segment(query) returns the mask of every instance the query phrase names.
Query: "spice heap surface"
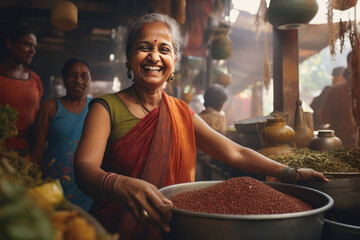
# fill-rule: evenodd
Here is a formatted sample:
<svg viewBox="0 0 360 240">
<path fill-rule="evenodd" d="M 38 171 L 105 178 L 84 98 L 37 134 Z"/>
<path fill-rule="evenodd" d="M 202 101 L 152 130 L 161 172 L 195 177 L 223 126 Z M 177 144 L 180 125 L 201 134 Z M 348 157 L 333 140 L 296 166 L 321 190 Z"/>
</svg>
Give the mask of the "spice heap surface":
<svg viewBox="0 0 360 240">
<path fill-rule="evenodd" d="M 321 152 L 304 148 L 294 150 L 292 153 L 273 156 L 269 156 L 270 158 L 283 164 L 288 165 L 292 167 L 305 168 L 311 168 L 317 171 L 325 173 L 330 172 L 349 173 L 360 172 L 360 147 L 343 147 L 327 152 Z"/>
<path fill-rule="evenodd" d="M 225 214 L 230 215 L 249 215 L 272 214 L 291 213 L 312 210 L 313 208 L 309 205 L 301 200 L 286 194 L 282 193 L 259 181 L 250 177 L 236 177 L 208 187 L 197 190 L 184 192 L 177 195 L 171 199 L 175 208 L 196 212 Z"/>
</svg>

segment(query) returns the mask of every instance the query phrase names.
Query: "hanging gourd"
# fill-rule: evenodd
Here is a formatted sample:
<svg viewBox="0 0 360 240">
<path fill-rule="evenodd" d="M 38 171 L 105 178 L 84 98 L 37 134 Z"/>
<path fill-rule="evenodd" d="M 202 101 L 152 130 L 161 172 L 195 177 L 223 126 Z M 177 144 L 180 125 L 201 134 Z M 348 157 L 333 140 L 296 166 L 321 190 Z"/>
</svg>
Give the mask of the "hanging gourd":
<svg viewBox="0 0 360 240">
<path fill-rule="evenodd" d="M 218 84 L 223 85 L 221 86 L 226 87 L 231 84 L 232 80 L 232 75 L 229 73 L 222 73 L 218 75 Z"/>
<path fill-rule="evenodd" d="M 269 5 L 268 12 L 268 21 L 275 27 L 279 29 L 295 29 L 309 23 L 315 16 L 317 12 L 319 7 L 316 0 L 271 0 Z"/>
<path fill-rule="evenodd" d="M 70 31 L 75 29 L 77 25 L 78 19 L 78 13 L 77 8 L 72 2 L 68 1 L 60 1 L 52 7 L 51 14 L 51 22 L 53 26 L 60 30 L 65 31 Z"/>
<path fill-rule="evenodd" d="M 212 42 L 211 49 L 212 58 L 218 60 L 225 60 L 231 57 L 232 51 L 232 46 L 230 38 L 228 36 L 229 29 L 216 29 L 214 33 L 214 37 Z"/>
</svg>

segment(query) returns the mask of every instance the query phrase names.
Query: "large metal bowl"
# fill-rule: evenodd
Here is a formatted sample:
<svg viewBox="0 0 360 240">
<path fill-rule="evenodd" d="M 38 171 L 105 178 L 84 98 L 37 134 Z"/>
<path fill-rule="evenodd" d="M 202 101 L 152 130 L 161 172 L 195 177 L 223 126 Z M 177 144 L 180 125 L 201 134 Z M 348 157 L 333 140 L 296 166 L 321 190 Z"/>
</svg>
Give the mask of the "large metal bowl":
<svg viewBox="0 0 360 240">
<path fill-rule="evenodd" d="M 324 230 L 322 238 L 324 240 L 340 240 L 338 239 L 345 240 L 351 240 L 360 239 L 360 226 L 345 224 L 330 220 L 326 219 L 325 220 Z"/>
<path fill-rule="evenodd" d="M 332 197 L 334 201 L 334 205 L 332 209 L 336 211 L 360 209 L 360 173 L 324 173 L 327 178 L 331 181 L 327 183 L 317 179 L 311 179 L 303 181 L 298 182 L 298 186 L 299 185 L 307 187 L 318 190 L 327 194 Z"/>
<path fill-rule="evenodd" d="M 224 239 L 228 240 L 243 239 L 249 240 L 256 239 L 277 240 L 281 239 L 302 240 L 320 240 L 324 222 L 324 212 L 332 207 L 333 201 L 330 196 L 317 190 L 295 185 L 265 182 L 268 185 L 281 192 L 291 195 L 311 204 L 315 209 L 308 211 L 294 213 L 263 215 L 235 215 L 213 214 L 194 212 L 172 208 L 173 216 L 170 223 L 171 231 L 169 234 L 164 234 L 164 239 L 211 240 L 219 240 Z M 204 181 L 202 182 L 197 182 L 178 184 L 165 187 L 159 190 L 168 198 L 171 198 L 185 191 L 196 190 L 216 184 L 222 181 Z"/>
<path fill-rule="evenodd" d="M 333 208 L 331 210 L 326 212 L 324 218 L 325 222 L 324 223 L 323 233 L 322 236 L 322 240 L 339 240 L 337 239 L 346 240 L 351 240 L 360 239 L 360 208 L 348 210 L 334 211 Z"/>
</svg>

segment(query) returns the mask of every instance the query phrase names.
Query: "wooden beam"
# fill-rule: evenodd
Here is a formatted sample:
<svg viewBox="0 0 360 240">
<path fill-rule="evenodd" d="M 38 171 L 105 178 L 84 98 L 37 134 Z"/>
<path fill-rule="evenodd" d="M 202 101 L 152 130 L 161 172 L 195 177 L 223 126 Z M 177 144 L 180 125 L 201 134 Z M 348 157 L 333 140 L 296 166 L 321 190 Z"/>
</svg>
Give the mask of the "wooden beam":
<svg viewBox="0 0 360 240">
<path fill-rule="evenodd" d="M 286 30 L 279 30 L 273 27 L 273 69 L 274 91 L 274 111 L 279 111 L 289 113 L 288 124 L 293 127 L 296 102 L 299 98 L 299 70 L 298 66 L 299 62 L 298 39 L 298 29 Z"/>
</svg>

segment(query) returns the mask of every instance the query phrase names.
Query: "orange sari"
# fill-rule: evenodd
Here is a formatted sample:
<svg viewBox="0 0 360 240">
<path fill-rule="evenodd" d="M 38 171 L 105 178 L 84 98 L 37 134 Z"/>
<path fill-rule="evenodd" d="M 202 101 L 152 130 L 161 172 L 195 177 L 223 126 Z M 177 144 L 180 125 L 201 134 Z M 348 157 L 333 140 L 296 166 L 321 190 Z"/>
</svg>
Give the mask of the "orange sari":
<svg viewBox="0 0 360 240">
<path fill-rule="evenodd" d="M 192 119 L 193 114 L 186 103 L 163 93 L 159 107 L 153 110 L 126 134 L 114 142 L 110 147 L 108 155 L 104 161 L 103 168 L 108 171 L 145 180 L 153 184 L 159 188 L 173 184 L 194 181 L 195 177 L 196 157 L 196 150 L 194 130 Z M 121 239 L 159 239 L 160 235 L 160 231 L 156 229 L 149 230 L 139 224 L 133 215 L 122 205 L 120 201 L 111 201 L 103 199 L 96 199 L 90 212 L 103 224 L 108 231 L 120 233 Z"/>
</svg>

